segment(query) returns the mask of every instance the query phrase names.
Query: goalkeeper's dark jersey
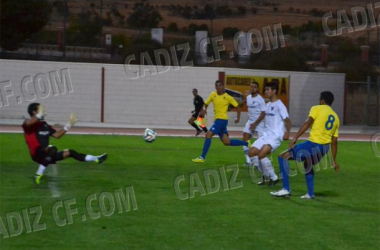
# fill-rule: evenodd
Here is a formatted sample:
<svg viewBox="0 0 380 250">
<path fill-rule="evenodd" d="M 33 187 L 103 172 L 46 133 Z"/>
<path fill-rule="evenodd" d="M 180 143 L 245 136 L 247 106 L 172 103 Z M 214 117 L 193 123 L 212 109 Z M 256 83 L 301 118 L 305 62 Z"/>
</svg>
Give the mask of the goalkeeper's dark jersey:
<svg viewBox="0 0 380 250">
<path fill-rule="evenodd" d="M 197 95 L 198 96 L 194 97 L 194 101 L 195 113 L 199 113 L 202 108 L 204 104 L 203 98 L 201 96 Z"/>
<path fill-rule="evenodd" d="M 26 122 L 25 120 L 22 126 L 24 131 L 24 136 L 29 149 L 31 155 L 34 156 L 36 152 L 39 147 L 46 148 L 49 144 L 49 137 L 57 131 L 49 125 L 44 121 L 39 121 L 33 125 L 29 127 L 26 126 Z"/>
</svg>

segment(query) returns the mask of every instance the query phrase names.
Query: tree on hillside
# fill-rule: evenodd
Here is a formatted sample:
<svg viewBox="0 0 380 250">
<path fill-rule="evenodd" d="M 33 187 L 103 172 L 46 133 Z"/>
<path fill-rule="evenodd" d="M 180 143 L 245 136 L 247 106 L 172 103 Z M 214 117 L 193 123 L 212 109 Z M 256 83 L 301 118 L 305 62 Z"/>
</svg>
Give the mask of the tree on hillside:
<svg viewBox="0 0 380 250">
<path fill-rule="evenodd" d="M 11 50 L 17 50 L 22 42 L 23 42 L 31 36 L 43 29 L 44 26 L 48 23 L 52 9 L 47 0 L 1 0 L 0 9 L 1 7 L 1 14 L 0 21 L 1 25 L 0 34 L 0 41 L 2 49 Z"/>
<path fill-rule="evenodd" d="M 65 12 L 64 3 L 62 0 L 57 0 L 52 3 L 52 7 L 55 8 L 58 13 L 62 16 L 63 16 Z M 69 11 L 70 10 L 66 9 L 66 15 L 69 15 Z M 92 5 L 91 8 L 93 8 Z"/>
<path fill-rule="evenodd" d="M 169 24 L 168 29 L 170 32 L 178 32 L 179 29 L 178 28 L 177 24 L 173 22 Z"/>
<path fill-rule="evenodd" d="M 246 13 L 246 7 L 242 6 L 238 6 L 237 8 L 238 10 L 238 14 L 241 15 L 245 15 Z"/>
<path fill-rule="evenodd" d="M 133 8 L 134 12 L 128 17 L 127 22 L 130 27 L 136 28 L 140 29 L 140 34 L 142 29 L 147 28 L 153 28 L 157 27 L 160 21 L 162 21 L 162 17 L 158 11 L 152 6 L 148 3 L 135 3 L 134 7 Z"/>
<path fill-rule="evenodd" d="M 101 32 L 101 25 L 100 16 L 96 15 L 90 11 L 87 12 L 80 13 L 76 16 L 72 17 L 70 21 L 70 26 L 68 30 L 68 43 L 72 45 L 91 46 L 98 46 Z"/>
</svg>

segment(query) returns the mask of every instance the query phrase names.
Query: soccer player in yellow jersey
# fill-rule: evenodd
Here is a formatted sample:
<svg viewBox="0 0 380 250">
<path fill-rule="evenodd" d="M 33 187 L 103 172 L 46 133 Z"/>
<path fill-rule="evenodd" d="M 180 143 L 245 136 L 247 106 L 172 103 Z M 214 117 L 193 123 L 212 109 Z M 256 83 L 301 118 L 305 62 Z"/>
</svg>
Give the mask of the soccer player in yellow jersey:
<svg viewBox="0 0 380 250">
<path fill-rule="evenodd" d="M 239 123 L 241 109 L 239 105 L 234 98 L 229 95 L 225 92 L 225 88 L 223 82 L 218 79 L 215 84 L 216 91 L 211 93 L 207 100 L 206 100 L 203 108 L 199 114 L 204 117 L 206 113 L 207 108 L 213 101 L 214 111 L 214 123 L 207 133 L 205 139 L 202 155 L 191 161 L 198 163 L 204 163 L 206 156 L 211 144 L 211 139 L 216 133 L 219 137 L 225 146 L 248 146 L 248 142 L 239 140 L 229 139 L 228 130 L 227 132 L 228 116 L 227 114 L 229 105 L 237 107 L 237 118 L 235 119 L 235 123 Z"/>
<path fill-rule="evenodd" d="M 313 166 L 317 164 L 328 151 L 331 143 L 331 147 L 333 159 L 333 166 L 336 172 L 339 172 L 339 166 L 336 160 L 337 151 L 338 129 L 340 124 L 338 116 L 331 107 L 334 100 L 334 95 L 329 91 L 325 91 L 320 94 L 319 105 L 312 107 L 307 120 L 289 144 L 289 148 L 290 149 L 279 155 L 278 160 L 282 177 L 282 189 L 276 192 L 271 192 L 271 195 L 280 197 L 283 196 L 289 196 L 291 193 L 289 182 L 289 164 L 288 160 L 296 160 L 304 163 L 305 171 L 305 175 L 307 186 L 307 194 L 300 197 L 304 199 L 314 199 L 314 173 Z M 310 126 L 311 128 L 309 139 L 305 142 L 295 145 L 298 139 Z"/>
</svg>

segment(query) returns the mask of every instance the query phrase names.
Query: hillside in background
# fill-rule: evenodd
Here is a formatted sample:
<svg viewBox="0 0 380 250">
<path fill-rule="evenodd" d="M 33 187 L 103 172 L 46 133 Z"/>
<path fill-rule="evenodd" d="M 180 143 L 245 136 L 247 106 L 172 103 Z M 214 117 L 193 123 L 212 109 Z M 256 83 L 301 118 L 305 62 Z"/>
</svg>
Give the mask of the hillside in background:
<svg viewBox="0 0 380 250">
<path fill-rule="evenodd" d="M 294 28 L 305 24 L 309 21 L 316 22 L 321 22 L 321 16 L 325 13 L 331 11 L 335 14 L 337 10 L 345 9 L 350 14 L 350 7 L 360 6 L 364 7 L 371 2 L 367 1 L 324 0 L 320 1 L 298 0 L 270 1 L 254 0 L 250 1 L 204 0 L 171 0 L 167 1 L 161 0 L 131 1 L 111 0 L 103 0 L 102 15 L 104 19 L 112 20 L 112 23 L 105 24 L 105 26 L 111 28 L 113 32 L 122 33 L 128 36 L 136 34 L 128 25 L 126 20 L 133 11 L 133 7 L 135 3 L 145 2 L 151 4 L 162 15 L 162 21 L 160 21 L 158 27 L 169 28 L 171 24 L 176 24 L 178 32 L 171 31 L 169 37 L 176 33 L 181 34 L 183 29 L 185 29 L 192 23 L 198 25 L 206 24 L 210 30 L 210 21 L 207 17 L 203 17 L 194 13 L 203 11 L 205 4 L 216 7 L 219 6 L 223 7 L 222 14 L 216 14 L 213 24 L 213 34 L 217 35 L 222 34 L 223 29 L 230 27 L 236 28 L 240 30 L 247 31 L 252 28 L 260 29 L 264 26 L 280 23 L 283 25 L 288 25 Z M 71 16 L 82 12 L 91 11 L 100 15 L 100 0 L 96 1 L 91 0 L 81 1 L 68 0 L 69 14 Z M 50 28 L 62 27 L 62 17 L 59 13 L 55 12 L 51 19 Z M 366 35 L 366 31 L 360 31 L 343 35 L 355 38 Z M 374 40 L 376 36 L 376 30 L 372 28 L 371 35 L 371 40 Z M 171 6 L 178 7 L 172 11 Z M 52 3 L 61 1 L 51 1 Z M 378 15 L 379 10 L 375 11 Z"/>
</svg>

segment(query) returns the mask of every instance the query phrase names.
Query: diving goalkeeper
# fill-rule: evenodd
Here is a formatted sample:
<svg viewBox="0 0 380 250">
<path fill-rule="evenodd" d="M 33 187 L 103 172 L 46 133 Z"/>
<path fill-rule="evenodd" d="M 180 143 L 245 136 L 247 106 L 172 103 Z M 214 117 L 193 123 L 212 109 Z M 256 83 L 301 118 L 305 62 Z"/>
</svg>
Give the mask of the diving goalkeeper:
<svg viewBox="0 0 380 250">
<path fill-rule="evenodd" d="M 30 118 L 25 120 L 22 126 L 23 127 L 25 139 L 28 146 L 33 161 L 40 164 L 34 178 L 36 185 L 40 184 L 41 179 L 45 170 L 49 164 L 56 164 L 54 163 L 70 157 L 80 161 L 84 161 L 101 163 L 107 159 L 107 153 L 99 156 L 88 155 L 76 152 L 75 150 L 69 149 L 58 151 L 57 147 L 48 144 L 50 136 L 58 139 L 65 135 L 78 120 L 75 114 L 71 114 L 68 122 L 62 129 L 56 130 L 44 121 L 44 107 L 38 103 L 33 103 L 28 106 L 28 111 Z"/>
</svg>

